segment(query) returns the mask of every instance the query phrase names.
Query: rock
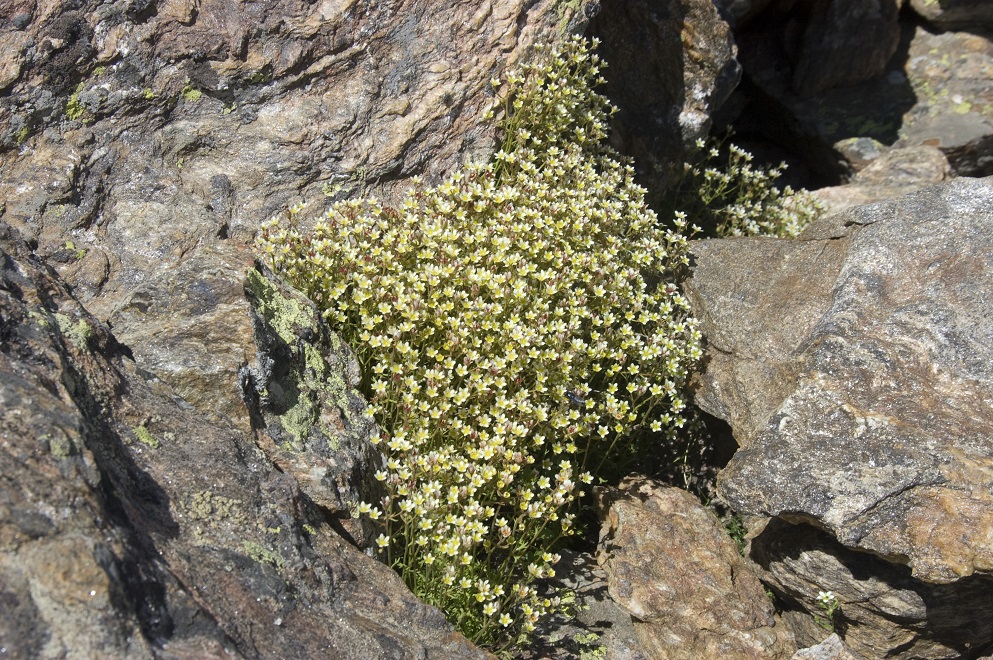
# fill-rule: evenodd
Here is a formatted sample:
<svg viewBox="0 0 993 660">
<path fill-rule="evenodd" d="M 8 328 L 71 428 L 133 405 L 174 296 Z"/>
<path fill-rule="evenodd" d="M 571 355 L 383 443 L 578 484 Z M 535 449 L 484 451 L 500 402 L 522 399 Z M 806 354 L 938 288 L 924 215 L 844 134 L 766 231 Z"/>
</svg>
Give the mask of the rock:
<svg viewBox="0 0 993 660">
<path fill-rule="evenodd" d="M 141 366 L 166 381 L 187 401 L 199 410 L 216 412 L 240 424 L 243 430 L 250 431 L 249 411 L 238 394 L 241 380 L 239 369 L 255 359 L 250 305 L 245 295 L 245 273 L 252 268 L 253 256 L 249 248 L 229 242 L 205 246 L 177 264 L 175 268 L 149 274 L 124 301 L 113 310 L 109 318 L 116 337 L 129 346 L 139 347 L 136 358 Z"/>
<path fill-rule="evenodd" d="M 774 609 L 753 569 L 738 553 L 736 546 L 712 513 L 706 511 L 690 493 L 638 478 L 627 478 L 618 492 L 601 494 L 601 504 L 605 517 L 601 535 L 599 559 L 606 571 L 609 596 L 635 619 L 635 630 L 647 658 L 751 657 L 787 658 L 797 649 L 790 634 L 775 622 Z"/>
<path fill-rule="evenodd" d="M 990 580 L 973 575 L 954 584 L 936 585 L 913 579 L 908 569 L 872 555 L 847 549 L 825 533 L 805 524 L 794 525 L 775 518 L 752 540 L 750 556 L 767 571 L 761 574 L 776 592 L 784 612 L 783 619 L 793 631 L 799 644 L 817 644 L 831 627 L 817 598 L 820 591 L 831 591 L 839 604 L 832 627 L 844 637 L 845 647 L 856 658 L 896 657 L 933 659 L 971 657 L 993 630 L 993 626 L 981 613 L 988 607 Z"/>
<path fill-rule="evenodd" d="M 982 36 L 963 33 L 933 34 L 909 22 L 903 22 L 897 51 L 879 75 L 848 87 L 810 90 L 807 98 L 797 92 L 789 55 L 776 41 L 786 29 L 785 23 L 761 22 L 761 26 L 738 34 L 739 58 L 750 81 L 755 83 L 749 111 L 755 123 L 770 139 L 802 149 L 808 165 L 823 181 L 838 180 L 859 167 L 845 162 L 851 155 L 847 145 L 854 138 L 870 138 L 890 147 L 933 146 L 943 150 L 957 176 L 980 176 L 993 174 L 993 89 L 988 82 L 993 74 L 993 42 Z"/>
<path fill-rule="evenodd" d="M 809 12 L 810 18 L 801 39 L 793 72 L 792 87 L 800 96 L 811 96 L 831 88 L 848 86 L 871 79 L 881 74 L 897 49 L 900 33 L 898 22 L 899 3 L 895 0 L 820 0 L 803 9 Z"/>
<path fill-rule="evenodd" d="M 837 633 L 832 633 L 831 635 L 818 644 L 804 649 L 799 650 L 792 656 L 791 660 L 858 660 L 858 658 L 851 653 L 847 646 Z"/>
<path fill-rule="evenodd" d="M 764 10 L 773 0 L 714 0 L 714 3 L 724 20 L 729 24 L 732 29 L 736 30 L 746 25 L 753 18 Z"/>
<path fill-rule="evenodd" d="M 324 511 L 344 537 L 364 545 L 372 532 L 350 516 L 359 501 L 378 502 L 384 493 L 374 478 L 375 471 L 382 468 L 383 459 L 369 439 L 380 432 L 373 418 L 366 413 L 366 403 L 357 389 L 361 378 L 357 359 L 351 349 L 329 330 L 316 307 L 300 293 L 281 282 L 261 264 L 246 277 L 245 291 L 251 304 L 250 315 L 256 350 L 253 360 L 239 370 L 240 385 L 254 423 L 265 428 L 259 442 L 279 469 L 295 478 L 304 494 Z"/>
<path fill-rule="evenodd" d="M 710 0 L 681 0 L 662 4 L 645 0 L 612 0 L 602 3 L 602 12 L 591 22 L 589 33 L 602 41 L 600 53 L 608 64 L 604 92 L 620 110 L 612 127 L 611 141 L 623 154 L 632 157 L 650 194 L 661 192 L 672 173 L 673 164 L 681 163 L 686 152 L 698 138 L 706 137 L 710 128 L 711 116 L 724 102 L 738 83 L 741 74 L 731 33 Z"/>
<path fill-rule="evenodd" d="M 353 1 L 314 3 L 279 0 L 249 6 L 226 0 L 204 4 L 169 2 L 150 10 L 152 3 L 104 3 L 88 0 L 74 14 L 57 2 L 38 14 L 23 32 L 0 31 L 4 39 L 24 39 L 36 45 L 0 49 L 0 78 L 10 79 L 0 101 L 0 196 L 5 202 L 1 218 L 38 243 L 40 255 L 51 256 L 70 242 L 85 253 L 110 255 L 103 276 L 95 279 L 62 269 L 91 311 L 105 320 L 150 278 L 163 278 L 201 248 L 225 240 L 248 243 L 259 223 L 292 203 L 345 197 L 369 189 L 389 198 L 407 189 L 410 176 L 438 177 L 491 150 L 494 131 L 480 120 L 491 100 L 490 77 L 530 55 L 532 45 L 582 25 L 592 4 L 499 0 L 472 5 L 405 0 L 390 0 L 367 8 Z"/>
<path fill-rule="evenodd" d="M 960 30 L 971 31 L 993 28 L 993 2 L 986 0 L 910 0 L 910 5 L 915 12 L 942 31 Z"/>
<path fill-rule="evenodd" d="M 6 655 L 17 658 L 73 655 L 111 657 L 419 657 L 454 658 L 487 657 L 457 634 L 438 611 L 417 601 L 391 570 L 344 542 L 321 511 L 299 490 L 294 479 L 276 468 L 247 434 L 226 424 L 222 418 L 198 412 L 165 383 L 134 364 L 127 351 L 98 319 L 86 312 L 45 264 L 37 259 L 6 224 L 0 223 L 0 538 L 0 635 Z"/>
<path fill-rule="evenodd" d="M 813 193 L 832 213 L 854 207 L 904 196 L 921 188 L 943 182 L 950 177 L 950 167 L 944 154 L 937 147 L 919 146 L 888 150 L 874 159 L 860 171 L 845 185 L 818 189 Z"/>
<path fill-rule="evenodd" d="M 989 83 L 993 70 L 993 41 L 985 37 L 964 33 L 949 33 L 934 35 L 918 27 L 911 43 L 905 72 L 919 100 L 905 115 L 895 146 L 926 145 L 939 147 L 946 155 L 955 172 L 964 176 L 982 176 L 993 174 L 993 88 Z"/>
<path fill-rule="evenodd" d="M 832 145 L 856 174 L 888 150 L 887 146 L 872 138 L 864 137 L 853 137 L 844 139 Z"/>
<path fill-rule="evenodd" d="M 993 179 L 956 179 L 897 200 L 855 208 L 823 219 L 796 242 L 760 239 L 702 241 L 693 248 L 697 266 L 686 288 L 710 344 L 696 399 L 705 410 L 730 422 L 741 448 L 719 478 L 718 491 L 737 512 L 814 525 L 834 537 L 846 550 L 874 554 L 882 566 L 904 572 L 916 591 L 942 588 L 942 604 L 993 585 L 993 556 L 988 531 L 993 523 L 993 495 L 988 488 L 993 450 L 991 321 L 990 219 L 993 215 Z M 914 638 L 948 649 L 991 642 L 993 630 L 982 608 L 918 605 L 893 601 L 886 616 L 890 638 L 907 638 L 887 651 L 913 658 Z M 844 637 L 849 644 L 875 647 L 876 642 L 858 641 L 876 634 L 852 624 Z M 781 554 L 792 553 L 800 542 L 792 538 Z M 927 620 L 926 634 L 909 622 Z M 800 590 L 811 603 L 814 586 Z M 821 590 L 844 591 L 818 582 Z M 762 541 L 753 540 L 753 556 Z"/>
<path fill-rule="evenodd" d="M 576 658 L 605 658 L 611 660 L 650 660 L 639 640 L 631 615 L 615 603 L 609 595 L 607 575 L 594 556 L 586 552 L 573 552 L 563 548 L 560 561 L 556 565 L 556 574 L 552 582 L 557 590 L 567 589 L 575 595 L 574 615 L 557 615 L 541 623 L 527 649 L 519 649 L 514 656 L 522 660 L 570 660 Z"/>
</svg>

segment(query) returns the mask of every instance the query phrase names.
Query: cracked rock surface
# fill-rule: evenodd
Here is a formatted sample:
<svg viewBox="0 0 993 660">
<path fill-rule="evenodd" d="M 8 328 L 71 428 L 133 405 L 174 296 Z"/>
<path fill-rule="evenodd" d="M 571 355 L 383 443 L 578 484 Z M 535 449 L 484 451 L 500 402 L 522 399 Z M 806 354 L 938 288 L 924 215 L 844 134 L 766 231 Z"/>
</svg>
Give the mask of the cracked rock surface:
<svg viewBox="0 0 993 660">
<path fill-rule="evenodd" d="M 795 242 L 766 239 L 704 240 L 693 249 L 697 264 L 687 289 L 711 345 L 696 397 L 703 408 L 729 422 L 741 447 L 719 478 L 718 490 L 735 511 L 821 529 L 848 552 L 872 554 L 881 564 L 903 569 L 917 590 L 943 589 L 944 598 L 924 599 L 914 613 L 895 602 L 886 624 L 908 632 L 929 621 L 930 629 L 903 641 L 897 653 L 907 658 L 927 647 L 927 657 L 954 657 L 957 651 L 993 640 L 993 631 L 984 608 L 951 607 L 947 597 L 993 586 L 993 478 L 993 199 L 993 179 L 958 179 L 896 200 L 858 207 L 824 218 Z M 852 625 L 845 639 L 856 651 L 879 650 Z M 820 583 L 809 568 L 804 573 L 812 586 Z M 753 540 L 753 554 L 761 551 L 762 535 Z"/>
</svg>

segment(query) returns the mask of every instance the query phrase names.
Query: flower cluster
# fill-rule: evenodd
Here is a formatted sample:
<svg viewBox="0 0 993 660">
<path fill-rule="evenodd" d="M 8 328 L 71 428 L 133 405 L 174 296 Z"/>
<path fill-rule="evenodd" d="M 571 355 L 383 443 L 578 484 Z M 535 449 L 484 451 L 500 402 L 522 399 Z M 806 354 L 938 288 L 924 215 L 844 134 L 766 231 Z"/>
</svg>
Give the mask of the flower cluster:
<svg viewBox="0 0 993 660">
<path fill-rule="evenodd" d="M 752 165 L 753 155 L 732 143 L 726 150 L 726 162 L 720 167 L 713 165 L 722 153 L 719 145 L 710 147 L 703 139 L 696 142 L 698 164 L 686 163 L 676 206 L 691 212 L 696 220 L 716 236 L 769 236 L 785 238 L 796 237 L 806 226 L 823 212 L 823 205 L 806 190 L 794 190 L 788 185 L 781 190 L 773 184 L 785 171 L 786 163 L 768 169 Z"/>
<path fill-rule="evenodd" d="M 435 188 L 414 187 L 398 209 L 381 207 L 374 199 L 338 203 L 307 232 L 301 228 L 299 208 L 262 226 L 258 245 L 277 271 L 310 296 L 359 353 L 371 410 L 380 425 L 385 467 L 375 475 L 389 494 L 379 502 L 358 504 L 357 513 L 383 525 L 375 545 L 421 598 L 440 607 L 474 642 L 492 645 L 510 642 L 533 630 L 538 618 L 561 607 L 561 601 L 537 580 L 554 576 L 555 542 L 574 531 L 574 506 L 605 457 L 637 433 L 656 432 L 661 440 L 684 423 L 684 384 L 689 366 L 701 356 L 700 332 L 671 276 L 688 261 L 683 216 L 667 229 L 646 205 L 631 168 L 618 162 L 603 144 L 610 105 L 592 90 L 602 65 L 584 41 L 576 38 L 495 84 L 494 109 L 504 133 L 503 146 L 488 163 L 469 165 Z"/>
</svg>

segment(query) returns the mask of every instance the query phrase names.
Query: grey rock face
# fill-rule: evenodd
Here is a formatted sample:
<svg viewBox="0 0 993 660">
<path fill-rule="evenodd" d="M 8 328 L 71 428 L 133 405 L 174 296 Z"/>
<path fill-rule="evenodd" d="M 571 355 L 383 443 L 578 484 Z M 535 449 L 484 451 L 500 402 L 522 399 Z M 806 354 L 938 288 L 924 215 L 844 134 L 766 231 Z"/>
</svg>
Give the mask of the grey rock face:
<svg viewBox="0 0 993 660">
<path fill-rule="evenodd" d="M 704 241 L 693 250 L 698 262 L 688 290 L 712 346 L 696 399 L 705 409 L 729 421 L 742 447 L 721 475 L 718 489 L 736 511 L 799 523 L 809 523 L 832 535 L 847 549 L 874 554 L 882 563 L 906 569 L 915 584 L 965 590 L 993 587 L 993 553 L 987 535 L 993 521 L 993 497 L 988 478 L 993 452 L 993 318 L 989 313 L 993 291 L 993 179 L 960 179 L 893 201 L 856 208 L 824 219 L 796 243 L 764 239 Z M 967 639 L 937 631 L 935 644 L 982 643 L 993 639 L 988 620 L 979 610 L 936 608 L 950 619 L 937 628 L 974 630 Z M 901 630 L 901 617 L 919 618 L 909 605 L 896 602 L 889 622 Z M 854 624 L 845 639 L 856 648 L 862 634 Z"/>
<path fill-rule="evenodd" d="M 494 135 L 480 120 L 493 97 L 489 79 L 530 54 L 533 43 L 548 41 L 585 21 L 589 3 L 501 1 L 478 4 L 392 0 L 370 4 L 351 0 L 313 4 L 294 0 L 108 3 L 93 1 L 81 3 L 54 3 L 32 14 L 22 29 L 0 22 L 0 123 L 0 217 L 38 243 L 40 255 L 52 258 L 70 241 L 79 252 L 55 262 L 90 310 L 105 320 L 151 278 L 160 280 L 203 247 L 225 240 L 248 243 L 260 222 L 299 200 L 316 203 L 374 189 L 387 198 L 406 189 L 410 176 L 437 177 L 490 152 Z M 159 356 L 149 356 L 149 367 L 162 362 Z"/>
<path fill-rule="evenodd" d="M 837 633 L 833 633 L 818 644 L 798 651 L 792 656 L 791 660 L 857 660 Z"/>
<path fill-rule="evenodd" d="M 833 622 L 834 629 L 843 635 L 846 649 L 857 658 L 895 657 L 900 658 L 949 658 L 974 657 L 975 650 L 988 644 L 993 627 L 983 613 L 988 609 L 990 578 L 974 575 L 949 584 L 932 584 L 913 578 L 907 568 L 870 554 L 847 549 L 826 533 L 805 524 L 795 525 L 774 518 L 752 541 L 750 555 L 764 570 L 763 579 L 773 587 L 781 601 L 789 609 L 783 616 L 795 634 L 798 644 L 816 644 L 825 637 L 826 614 L 817 599 L 820 591 L 831 591 L 840 605 Z"/>
<path fill-rule="evenodd" d="M 391 570 L 342 541 L 324 512 L 302 493 L 293 478 L 277 469 L 247 434 L 226 424 L 222 418 L 198 412 L 153 374 L 136 366 L 127 351 L 99 321 L 84 310 L 46 266 L 36 259 L 8 226 L 0 222 L 0 609 L 0 634 L 7 657 L 335 657 L 365 659 L 377 657 L 485 658 L 451 628 L 439 611 L 419 603 Z"/>
</svg>

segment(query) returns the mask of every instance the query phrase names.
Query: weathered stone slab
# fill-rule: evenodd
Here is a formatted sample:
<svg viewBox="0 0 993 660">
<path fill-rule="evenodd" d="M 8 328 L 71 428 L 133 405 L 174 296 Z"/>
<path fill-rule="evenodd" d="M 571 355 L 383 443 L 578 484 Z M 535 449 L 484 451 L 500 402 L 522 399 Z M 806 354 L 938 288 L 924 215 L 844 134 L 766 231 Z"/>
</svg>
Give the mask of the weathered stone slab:
<svg viewBox="0 0 993 660">
<path fill-rule="evenodd" d="M 870 553 L 908 570 L 921 584 L 965 586 L 965 578 L 989 582 L 993 564 L 993 315 L 993 179 L 957 179 L 893 201 L 855 208 L 826 218 L 795 242 L 760 239 L 705 241 L 695 246 L 696 268 L 687 289 L 711 345 L 696 400 L 709 411 L 729 421 L 742 447 L 719 478 L 719 492 L 739 512 L 814 524 L 851 549 Z M 980 636 L 993 633 L 979 623 L 984 614 L 961 611 L 959 625 L 973 625 Z"/>
<path fill-rule="evenodd" d="M 705 510 L 691 494 L 676 488 L 664 486 L 642 478 L 630 478 L 621 483 L 619 491 L 607 491 L 600 496 L 605 520 L 601 532 L 599 560 L 607 574 L 608 590 L 612 599 L 634 618 L 636 633 L 648 658 L 788 658 L 797 649 L 790 632 L 775 623 L 774 610 L 753 568 L 741 556 L 714 514 Z"/>
<path fill-rule="evenodd" d="M 938 148 L 929 146 L 919 146 L 886 150 L 867 164 L 847 183 L 841 186 L 817 189 L 813 193 L 826 207 L 829 212 L 836 212 L 854 207 L 901 197 L 927 186 L 939 184 L 950 177 L 950 168 L 947 158 Z"/>
</svg>

